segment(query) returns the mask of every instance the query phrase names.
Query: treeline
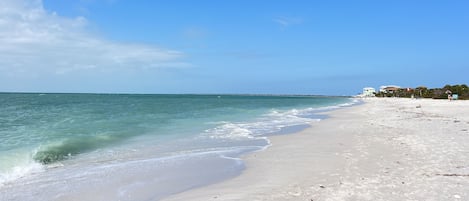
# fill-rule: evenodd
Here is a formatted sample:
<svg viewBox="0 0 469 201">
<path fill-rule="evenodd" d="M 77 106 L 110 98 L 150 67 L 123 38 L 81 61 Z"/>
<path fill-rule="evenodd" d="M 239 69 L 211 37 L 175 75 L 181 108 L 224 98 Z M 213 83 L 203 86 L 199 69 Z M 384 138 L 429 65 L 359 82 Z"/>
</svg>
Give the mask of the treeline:
<svg viewBox="0 0 469 201">
<path fill-rule="evenodd" d="M 469 88 L 465 83 L 460 85 L 446 85 L 442 88 L 428 88 L 423 86 L 415 88 L 401 88 L 396 91 L 390 92 L 377 92 L 376 95 L 378 97 L 407 97 L 424 98 L 443 99 L 447 99 L 448 97 L 447 91 L 449 90 L 453 94 L 457 94 L 459 99 L 464 99 L 469 100 Z"/>
</svg>

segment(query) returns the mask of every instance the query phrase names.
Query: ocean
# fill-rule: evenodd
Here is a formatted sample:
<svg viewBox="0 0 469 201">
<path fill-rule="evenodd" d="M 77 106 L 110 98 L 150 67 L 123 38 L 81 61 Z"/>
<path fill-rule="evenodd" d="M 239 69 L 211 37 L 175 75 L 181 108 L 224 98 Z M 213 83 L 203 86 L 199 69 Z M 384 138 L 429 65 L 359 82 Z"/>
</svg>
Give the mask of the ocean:
<svg viewBox="0 0 469 201">
<path fill-rule="evenodd" d="M 272 135 L 281 135 L 299 131 L 324 118 L 317 112 L 355 104 L 352 99 L 343 97 L 305 96 L 223 95 L 155 95 L 121 94 L 49 94 L 27 93 L 0 93 L 0 200 L 155 200 L 196 187 L 206 185 L 239 175 L 245 167 L 239 156 L 264 149 L 270 145 L 268 137 Z"/>
</svg>

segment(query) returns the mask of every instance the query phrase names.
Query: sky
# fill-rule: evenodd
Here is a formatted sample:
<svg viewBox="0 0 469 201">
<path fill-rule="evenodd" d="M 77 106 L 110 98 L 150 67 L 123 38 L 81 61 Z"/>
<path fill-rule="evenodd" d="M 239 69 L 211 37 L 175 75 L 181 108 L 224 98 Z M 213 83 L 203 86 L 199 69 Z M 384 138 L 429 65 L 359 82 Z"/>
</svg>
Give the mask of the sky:
<svg viewBox="0 0 469 201">
<path fill-rule="evenodd" d="M 469 84 L 469 1 L 397 0 L 316 1 L 312 0 L 267 1 L 245 0 L 227 1 L 205 0 L 22 0 L 0 0 L 0 91 L 7 92 L 138 93 L 280 94 L 355 95 L 368 86 L 377 88 L 382 85 L 442 87 L 447 84 Z"/>
</svg>

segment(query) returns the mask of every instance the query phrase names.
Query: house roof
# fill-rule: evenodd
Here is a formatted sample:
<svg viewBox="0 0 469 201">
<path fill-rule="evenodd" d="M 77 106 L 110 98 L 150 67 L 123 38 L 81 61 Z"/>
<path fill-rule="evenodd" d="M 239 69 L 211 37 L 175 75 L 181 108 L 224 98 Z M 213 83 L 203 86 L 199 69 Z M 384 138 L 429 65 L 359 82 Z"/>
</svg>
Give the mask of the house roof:
<svg viewBox="0 0 469 201">
<path fill-rule="evenodd" d="M 398 87 L 391 86 L 383 88 L 388 91 L 395 91 L 401 89 Z"/>
</svg>

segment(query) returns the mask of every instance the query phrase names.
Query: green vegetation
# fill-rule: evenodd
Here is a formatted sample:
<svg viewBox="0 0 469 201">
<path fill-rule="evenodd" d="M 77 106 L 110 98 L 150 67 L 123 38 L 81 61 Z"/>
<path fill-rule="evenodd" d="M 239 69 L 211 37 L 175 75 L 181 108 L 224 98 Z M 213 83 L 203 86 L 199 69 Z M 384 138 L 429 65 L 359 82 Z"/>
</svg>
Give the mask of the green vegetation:
<svg viewBox="0 0 469 201">
<path fill-rule="evenodd" d="M 377 92 L 376 95 L 378 97 L 407 97 L 424 98 L 443 99 L 447 99 L 448 97 L 446 93 L 447 90 L 451 91 L 453 94 L 457 94 L 459 99 L 469 100 L 469 88 L 465 83 L 460 85 L 446 85 L 442 88 L 433 88 L 429 89 L 426 87 L 422 86 L 414 88 L 402 88 L 394 92 Z"/>
</svg>

